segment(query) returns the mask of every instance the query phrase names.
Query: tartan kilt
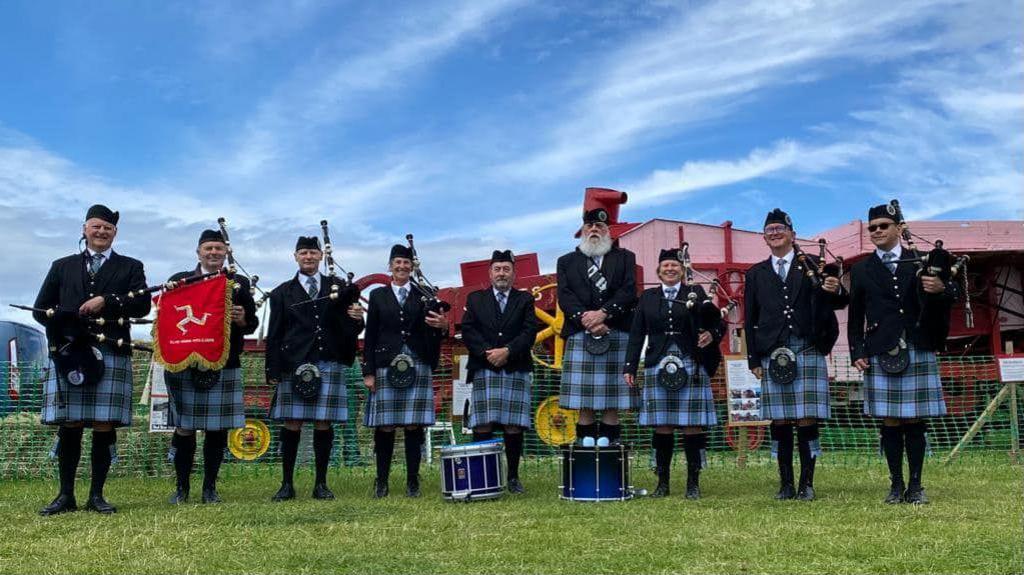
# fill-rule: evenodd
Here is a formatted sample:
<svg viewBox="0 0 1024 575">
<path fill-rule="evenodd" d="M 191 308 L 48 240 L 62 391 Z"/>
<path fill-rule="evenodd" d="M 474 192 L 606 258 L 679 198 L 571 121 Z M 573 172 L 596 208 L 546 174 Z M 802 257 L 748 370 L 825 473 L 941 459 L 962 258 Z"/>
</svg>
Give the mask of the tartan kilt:
<svg viewBox="0 0 1024 575">
<path fill-rule="evenodd" d="M 132 394 L 133 376 L 130 356 L 104 353 L 105 372 L 101 381 L 94 385 L 71 386 L 67 381 L 61 381 L 58 389 L 58 372 L 51 362 L 44 385 L 44 399 L 41 420 L 43 424 L 56 425 L 72 422 L 82 422 L 89 424 L 96 422 L 113 423 L 118 427 L 131 425 L 132 419 Z M 64 405 L 60 405 L 62 398 Z"/>
<path fill-rule="evenodd" d="M 637 408 L 640 394 L 625 383 L 622 373 L 628 340 L 628 334 L 622 331 L 612 329 L 606 337 L 610 337 L 610 349 L 603 355 L 592 355 L 585 350 L 584 344 L 585 332 L 576 333 L 567 339 L 563 358 L 559 402 L 561 407 L 567 409 L 591 409 L 595 410 L 612 409 L 628 410 Z"/>
<path fill-rule="evenodd" d="M 529 372 L 503 372 L 486 369 L 474 372 L 470 416 L 467 424 L 469 428 L 493 423 L 530 428 L 532 416 L 531 401 L 531 389 L 533 374 Z"/>
<path fill-rule="evenodd" d="M 269 413 L 270 418 L 280 421 L 292 420 L 345 422 L 348 418 L 346 372 L 348 368 L 344 365 L 333 361 L 320 361 L 316 363 L 321 375 L 322 383 L 319 396 L 313 401 L 307 401 L 292 392 L 292 381 L 294 373 L 288 374 L 278 383 Z"/>
<path fill-rule="evenodd" d="M 427 364 L 420 362 L 407 346 L 401 351 L 414 359 L 416 379 L 412 385 L 404 389 L 397 389 L 388 383 L 388 368 L 376 368 L 375 373 L 375 391 L 368 393 L 364 413 L 364 427 L 419 425 L 428 426 L 435 424 L 434 394 L 431 367 Z"/>
<path fill-rule="evenodd" d="M 768 373 L 769 357 L 762 358 L 761 364 L 764 374 L 762 381 L 762 415 L 763 419 L 782 420 L 809 418 L 826 419 L 830 418 L 830 404 L 828 371 L 825 357 L 805 340 L 792 335 L 786 342 L 785 346 L 797 353 L 797 377 L 792 383 L 784 385 L 775 383 Z"/>
<path fill-rule="evenodd" d="M 646 427 L 669 426 L 696 426 L 709 427 L 717 424 L 717 420 L 709 378 L 704 370 L 697 367 L 691 356 L 680 353 L 679 348 L 673 344 L 667 351 L 683 359 L 685 371 L 693 378 L 695 373 L 697 378 L 678 390 L 670 391 L 657 383 L 658 365 L 644 367 L 644 382 L 638 424 Z"/>
<path fill-rule="evenodd" d="M 870 369 L 864 373 L 864 414 L 876 417 L 909 418 L 944 416 L 947 412 L 942 392 L 935 352 L 918 350 L 912 345 L 908 345 L 910 363 L 906 370 L 900 374 L 888 374 L 883 371 L 876 355 L 870 358 Z"/>
<path fill-rule="evenodd" d="M 178 373 L 164 372 L 165 383 L 170 397 L 168 424 L 173 426 L 191 430 L 229 430 L 245 426 L 242 373 L 240 368 L 221 369 L 219 382 L 207 390 L 197 389 L 192 383 L 192 370 L 188 369 Z"/>
</svg>

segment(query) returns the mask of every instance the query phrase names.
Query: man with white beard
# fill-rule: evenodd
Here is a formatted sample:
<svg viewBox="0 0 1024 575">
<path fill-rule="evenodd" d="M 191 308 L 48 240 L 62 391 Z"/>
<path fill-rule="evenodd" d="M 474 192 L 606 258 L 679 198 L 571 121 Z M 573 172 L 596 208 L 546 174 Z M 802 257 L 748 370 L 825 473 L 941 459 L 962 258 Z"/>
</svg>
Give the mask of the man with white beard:
<svg viewBox="0 0 1024 575">
<path fill-rule="evenodd" d="M 608 224 L 609 214 L 604 208 L 597 208 L 584 212 L 580 244 L 574 251 L 560 257 L 557 264 L 558 302 L 565 315 L 565 322 L 562 332 L 566 345 L 562 368 L 560 407 L 580 411 L 576 434 L 584 446 L 606 446 L 619 440 L 621 434 L 618 413 L 638 406 L 638 395 L 626 385 L 621 375 L 626 353 L 629 331 L 636 302 L 635 254 L 616 245 L 611 238 Z M 603 412 L 599 426 L 595 419 L 596 411 Z"/>
</svg>

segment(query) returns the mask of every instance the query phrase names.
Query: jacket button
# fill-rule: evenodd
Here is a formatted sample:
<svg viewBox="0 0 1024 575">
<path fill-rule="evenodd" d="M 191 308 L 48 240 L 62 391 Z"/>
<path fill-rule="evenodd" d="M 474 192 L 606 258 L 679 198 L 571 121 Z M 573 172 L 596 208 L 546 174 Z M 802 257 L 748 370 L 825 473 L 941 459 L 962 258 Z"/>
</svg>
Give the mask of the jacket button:
<svg viewBox="0 0 1024 575">
<path fill-rule="evenodd" d="M 499 337 L 503 335 L 503 333 L 502 332 L 498 332 L 498 335 Z"/>
<path fill-rule="evenodd" d="M 793 329 L 793 326 L 792 325 L 788 325 L 788 328 Z"/>
</svg>

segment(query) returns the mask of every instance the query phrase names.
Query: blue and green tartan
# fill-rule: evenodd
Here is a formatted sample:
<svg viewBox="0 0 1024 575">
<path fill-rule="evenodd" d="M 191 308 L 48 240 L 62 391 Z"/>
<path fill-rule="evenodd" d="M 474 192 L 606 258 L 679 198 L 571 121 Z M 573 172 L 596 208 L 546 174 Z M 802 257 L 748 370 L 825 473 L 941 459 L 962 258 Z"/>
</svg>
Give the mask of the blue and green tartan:
<svg viewBox="0 0 1024 575">
<path fill-rule="evenodd" d="M 403 389 L 392 387 L 388 381 L 388 368 L 384 367 L 375 369 L 375 391 L 369 393 L 366 401 L 364 415 L 364 427 L 419 425 L 428 426 L 435 423 L 434 395 L 431 366 L 420 361 L 407 346 L 401 351 L 414 359 L 416 378 L 412 385 Z"/>
<path fill-rule="evenodd" d="M 677 345 L 672 344 L 667 352 L 682 359 L 685 371 L 690 375 L 690 382 L 678 390 L 668 390 L 657 383 L 658 365 L 645 366 L 640 411 L 638 425 L 647 427 L 668 426 L 698 426 L 709 427 L 717 424 L 717 420 L 709 378 L 704 370 L 697 367 L 692 357 L 681 353 Z"/>
<path fill-rule="evenodd" d="M 612 329 L 606 337 L 610 338 L 610 349 L 602 355 L 593 355 L 585 350 L 584 341 L 586 334 L 580 331 L 567 339 L 563 356 L 559 404 L 563 409 L 591 409 L 596 410 L 613 409 L 626 410 L 635 409 L 639 403 L 639 393 L 625 383 L 622 372 L 628 340 L 628 334 L 622 331 Z"/>
<path fill-rule="evenodd" d="M 533 374 L 529 372 L 504 372 L 485 369 L 475 372 L 473 377 L 470 416 L 467 426 L 472 427 L 490 424 L 499 424 L 530 428 L 532 419 L 531 398 L 531 390 Z"/>
<path fill-rule="evenodd" d="M 791 335 L 785 345 L 797 354 L 797 377 L 791 384 L 778 384 L 773 381 L 768 370 L 770 361 L 768 357 L 762 358 L 762 418 L 768 420 L 790 420 L 807 418 L 827 419 L 831 416 L 827 362 L 824 356 L 804 339 Z"/>
<path fill-rule="evenodd" d="M 277 386 L 272 406 L 269 411 L 269 418 L 280 421 L 292 420 L 345 422 L 348 418 L 346 373 L 348 369 L 345 365 L 332 361 L 320 361 L 316 364 L 320 372 L 322 383 L 319 396 L 314 400 L 305 400 L 292 392 L 292 381 L 295 373 L 288 373 Z"/>
<path fill-rule="evenodd" d="M 936 356 L 934 351 L 919 351 L 910 344 L 908 348 L 910 361 L 906 370 L 900 374 L 888 374 L 879 366 L 878 355 L 870 358 L 870 369 L 864 373 L 864 414 L 876 417 L 907 418 L 934 417 L 946 415 L 947 411 L 943 397 Z"/>
<path fill-rule="evenodd" d="M 244 427 L 245 421 L 242 373 L 240 368 L 221 369 L 219 381 L 209 389 L 198 389 L 192 384 L 193 370 L 187 369 L 178 373 L 164 372 L 164 379 L 170 398 L 168 423 L 173 426 L 191 430 L 227 430 Z"/>
<path fill-rule="evenodd" d="M 57 370 L 51 362 L 44 385 L 44 400 L 41 421 L 45 424 L 56 425 L 73 422 L 82 422 L 89 424 L 96 422 L 109 422 L 119 426 L 130 426 L 132 419 L 132 369 L 130 356 L 124 355 L 116 355 L 108 353 L 103 355 L 105 370 L 102 380 L 94 385 L 73 386 L 66 381 L 61 381 L 58 394 Z"/>
</svg>

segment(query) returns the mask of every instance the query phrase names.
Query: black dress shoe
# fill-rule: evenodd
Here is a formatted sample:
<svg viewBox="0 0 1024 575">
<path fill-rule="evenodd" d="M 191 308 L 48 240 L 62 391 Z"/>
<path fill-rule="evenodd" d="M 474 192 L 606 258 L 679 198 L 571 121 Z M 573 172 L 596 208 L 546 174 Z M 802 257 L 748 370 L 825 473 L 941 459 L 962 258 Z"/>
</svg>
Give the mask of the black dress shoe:
<svg viewBox="0 0 1024 575">
<path fill-rule="evenodd" d="M 389 494 L 389 485 L 387 480 L 375 479 L 374 488 L 374 498 L 379 499 L 387 497 Z"/>
<path fill-rule="evenodd" d="M 510 493 L 517 494 L 521 494 L 525 493 L 525 489 L 523 485 L 518 477 L 508 478 L 507 488 Z"/>
<path fill-rule="evenodd" d="M 295 490 L 293 484 L 289 483 L 283 483 L 279 489 L 272 498 L 272 502 L 279 502 L 294 499 L 295 497 Z"/>
<path fill-rule="evenodd" d="M 202 491 L 202 502 L 205 504 L 215 504 L 222 503 L 222 500 L 217 491 L 215 487 L 204 487 Z"/>
<path fill-rule="evenodd" d="M 902 482 L 892 484 L 889 493 L 883 501 L 887 504 L 897 504 L 903 502 L 903 496 L 904 486 Z"/>
<path fill-rule="evenodd" d="M 412 498 L 417 498 L 421 496 L 420 486 L 419 483 L 418 478 L 407 480 L 407 485 L 406 496 Z"/>
<path fill-rule="evenodd" d="M 659 481 L 654 491 L 650 495 L 650 497 L 655 498 L 659 498 L 666 497 L 670 495 L 670 486 L 668 482 L 663 482 Z"/>
<path fill-rule="evenodd" d="M 788 500 L 793 499 L 797 496 L 797 492 L 792 484 L 785 484 L 780 487 L 780 489 L 775 496 L 775 500 Z"/>
<path fill-rule="evenodd" d="M 926 495 L 923 487 L 917 486 L 908 488 L 903 495 L 903 501 L 907 503 L 921 505 L 930 503 L 930 502 Z"/>
<path fill-rule="evenodd" d="M 313 499 L 324 500 L 331 500 L 335 499 L 335 496 L 325 483 L 319 483 L 315 485 L 312 495 Z"/>
<path fill-rule="evenodd" d="M 187 503 L 190 494 L 189 490 L 178 486 L 174 494 L 172 494 L 168 500 L 170 504 L 175 505 Z"/>
<path fill-rule="evenodd" d="M 809 485 L 803 486 L 798 490 L 796 497 L 797 500 L 806 501 L 813 501 L 815 498 L 815 493 L 813 487 Z"/>
<path fill-rule="evenodd" d="M 688 499 L 695 500 L 700 499 L 701 496 L 698 482 L 690 482 L 688 481 L 686 489 L 685 498 Z"/>
<path fill-rule="evenodd" d="M 48 516 L 69 512 L 77 511 L 77 504 L 74 495 L 60 494 L 49 504 L 39 511 L 39 515 Z"/>
<path fill-rule="evenodd" d="M 94 511 L 103 514 L 115 514 L 118 509 L 106 501 L 102 494 L 89 495 L 90 496 L 85 507 L 88 510 Z"/>
</svg>

